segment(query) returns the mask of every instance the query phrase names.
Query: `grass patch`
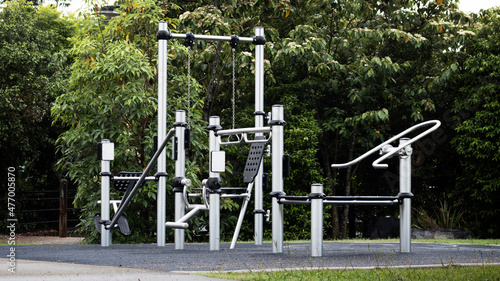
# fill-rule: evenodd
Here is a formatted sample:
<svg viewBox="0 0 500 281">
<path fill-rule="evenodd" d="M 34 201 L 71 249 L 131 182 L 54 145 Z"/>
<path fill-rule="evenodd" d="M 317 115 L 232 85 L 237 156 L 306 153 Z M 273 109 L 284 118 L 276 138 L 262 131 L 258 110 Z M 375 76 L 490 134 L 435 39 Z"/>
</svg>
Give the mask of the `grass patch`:
<svg viewBox="0 0 500 281">
<path fill-rule="evenodd" d="M 500 280 L 500 266 L 472 266 L 468 267 L 456 266 L 449 267 L 409 269 L 393 268 L 384 268 L 368 270 L 355 270 L 351 269 L 335 270 L 324 269 L 314 270 L 283 270 L 272 272 L 267 272 L 229 273 L 220 273 L 202 274 L 205 276 L 216 278 L 235 280 L 413 280 L 489 280 Z"/>
<path fill-rule="evenodd" d="M 500 245 L 500 239 L 474 239 L 469 239 L 412 239 L 411 242 L 414 243 L 435 243 L 456 244 L 461 244 L 484 245 Z M 390 243 L 388 242 L 398 243 L 400 242 L 399 238 L 393 239 L 376 239 L 372 240 L 364 238 L 357 238 L 353 239 L 339 240 L 333 241 L 329 241 L 325 240 L 324 243 L 337 242 L 349 242 L 356 243 L 354 242 L 375 243 L 379 242 L 382 243 Z M 307 240 L 302 242 L 308 242 Z"/>
<path fill-rule="evenodd" d="M 469 239 L 412 239 L 411 242 L 414 243 L 434 243 L 457 244 L 461 244 L 484 245 L 500 245 L 500 239 L 474 239 Z M 389 239 L 378 239 L 356 238 L 351 239 L 337 240 L 324 240 L 324 243 L 398 243 L 400 242 L 399 238 Z M 290 243 L 288 244 L 299 243 L 310 243 L 310 240 L 295 240 L 291 241 L 286 241 L 283 243 Z M 271 241 L 264 241 L 269 243 Z"/>
</svg>

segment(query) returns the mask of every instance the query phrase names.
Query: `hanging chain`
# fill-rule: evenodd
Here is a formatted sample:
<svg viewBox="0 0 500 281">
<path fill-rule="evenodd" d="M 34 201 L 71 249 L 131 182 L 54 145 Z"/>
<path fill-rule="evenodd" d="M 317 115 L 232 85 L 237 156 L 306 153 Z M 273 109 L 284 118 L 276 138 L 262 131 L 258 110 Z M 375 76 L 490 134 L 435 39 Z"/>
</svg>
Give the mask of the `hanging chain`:
<svg viewBox="0 0 500 281">
<path fill-rule="evenodd" d="M 235 48 L 232 48 L 232 89 L 232 129 L 236 128 L 235 127 Z"/>
<path fill-rule="evenodd" d="M 191 96 L 191 65 L 191 46 L 188 46 L 188 68 L 188 93 L 187 108 L 188 112 L 187 121 L 187 128 L 190 129 L 191 117 L 191 100 L 190 102 Z"/>
</svg>

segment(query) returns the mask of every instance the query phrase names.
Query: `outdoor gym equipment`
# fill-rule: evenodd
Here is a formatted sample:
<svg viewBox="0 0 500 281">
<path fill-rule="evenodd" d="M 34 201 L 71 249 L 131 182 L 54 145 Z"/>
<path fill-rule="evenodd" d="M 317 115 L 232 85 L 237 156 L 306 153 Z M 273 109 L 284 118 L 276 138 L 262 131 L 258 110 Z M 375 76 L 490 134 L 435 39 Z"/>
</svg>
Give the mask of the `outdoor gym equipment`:
<svg viewBox="0 0 500 281">
<path fill-rule="evenodd" d="M 264 127 L 264 68 L 264 28 L 256 27 L 254 37 L 220 36 L 169 33 L 166 22 L 160 22 L 157 36 L 159 49 L 158 64 L 158 143 L 162 143 L 143 173 L 112 176 L 110 172 L 110 163 L 114 158 L 114 144 L 104 139 L 99 145 L 101 153 L 101 213 L 95 217 L 96 226 L 101 230 L 101 246 L 111 245 L 111 229 L 119 227 L 125 235 L 130 232 L 123 213 L 134 195 L 145 181 L 158 181 L 157 202 L 157 246 L 165 246 L 165 227 L 175 227 L 175 249 L 184 249 L 184 229 L 187 225 L 186 221 L 199 211 L 209 209 L 210 213 L 210 250 L 218 250 L 220 237 L 220 219 L 219 206 L 222 190 L 229 190 L 221 187 L 219 173 L 224 169 L 224 161 L 220 161 L 221 157 L 220 145 L 226 145 L 238 143 L 251 143 L 251 154 L 260 151 L 258 156 L 250 155 L 247 164 L 252 173 L 247 170 L 244 182 L 248 185 L 242 194 L 222 194 L 222 197 L 245 198 L 232 245 L 233 249 L 252 190 L 255 189 L 255 234 L 255 245 L 261 245 L 263 238 L 263 220 L 265 212 L 263 208 L 263 179 L 262 158 L 264 147 L 261 143 L 266 143 L 272 138 L 263 136 L 267 132 L 272 135 L 273 147 L 273 171 L 283 170 L 283 107 L 279 105 L 273 106 L 273 113 L 270 127 Z M 188 65 L 190 65 L 190 48 L 195 40 L 220 41 L 230 42 L 233 52 L 233 128 L 229 130 L 221 130 L 217 116 L 210 117 L 210 125 L 214 126 L 210 131 L 210 161 L 211 165 L 210 178 L 205 181 L 202 191 L 204 201 L 207 193 L 210 200 L 198 205 L 189 204 L 187 188 L 190 184 L 190 180 L 185 178 L 185 161 L 184 148 L 189 145 L 190 91 L 190 78 L 188 84 L 188 123 L 184 111 L 177 111 L 174 128 L 167 132 L 166 126 L 167 108 L 167 42 L 172 39 L 185 39 L 188 47 Z M 239 43 L 250 43 L 255 45 L 255 128 L 234 129 L 234 50 Z M 166 155 L 164 150 L 170 138 L 173 138 L 173 152 L 175 163 L 175 176 L 173 182 L 175 197 L 175 222 L 166 222 Z M 121 181 L 129 181 L 122 200 L 110 200 L 109 195 L 110 181 L 114 181 L 115 185 Z M 237 140 L 222 141 L 220 136 L 232 136 L 237 135 Z M 155 162 L 157 166 L 157 173 L 153 176 L 147 176 Z M 281 147 L 280 159 L 274 158 L 275 146 Z M 114 206 L 115 214 L 110 218 L 110 203 Z M 254 134 L 255 138 L 251 141 L 246 134 Z M 185 205 L 190 211 L 185 215 Z M 190 66 L 187 73 L 190 77 Z"/>
<path fill-rule="evenodd" d="M 188 75 L 190 75 L 190 49 L 196 40 L 229 42 L 233 50 L 233 130 L 234 128 L 234 49 L 241 43 L 255 44 L 255 128 L 260 128 L 264 127 L 264 50 L 265 39 L 264 34 L 264 30 L 261 26 L 256 28 L 254 37 L 223 36 L 205 35 L 196 35 L 191 33 L 181 34 L 172 33 L 168 31 L 166 22 L 160 22 L 157 35 L 159 47 L 159 88 L 164 88 L 166 93 L 167 59 L 167 44 L 169 40 L 176 39 L 185 39 L 185 44 L 188 48 Z M 197 212 L 209 208 L 210 216 L 209 224 L 210 230 L 210 249 L 215 250 L 219 248 L 220 225 L 219 206 L 219 202 L 220 196 L 219 189 L 214 186 L 210 188 L 209 183 L 215 185 L 220 182 L 218 170 L 211 170 L 205 186 L 203 188 L 209 193 L 210 204 L 203 204 L 187 207 L 194 207 L 188 212 L 189 216 L 193 215 Z M 175 222 L 158 221 L 158 245 L 164 245 L 165 237 L 164 239 L 165 226 L 178 228 L 175 231 L 175 249 L 183 249 L 184 239 L 184 229 L 188 218 L 185 213 L 186 197 L 186 193 L 179 187 L 175 190 L 175 210 Z M 261 245 L 263 236 L 263 220 L 264 216 L 262 182 L 263 172 L 262 165 L 260 165 L 254 178 L 255 200 L 255 214 L 254 218 L 255 224 L 255 231 L 254 236 L 256 245 Z M 219 150 L 220 144 L 210 140 L 210 164 L 214 163 L 212 160 L 212 151 Z M 158 203 L 158 212 L 164 212 L 162 200 L 164 200 L 164 196 L 160 196 L 159 190 Z M 177 171 L 177 163 L 176 166 L 176 178 L 183 178 L 184 176 L 181 171 Z M 214 129 L 209 132 L 211 139 L 216 139 L 216 133 Z M 263 136 L 263 132 L 255 132 L 255 138 L 258 139 Z M 188 87 L 188 103 L 190 103 L 190 81 Z M 188 125 L 190 112 L 188 107 Z M 215 154 L 215 159 L 222 154 Z M 180 162 L 179 167 L 184 166 Z M 211 123 L 214 118 L 210 117 Z M 179 155 L 180 158 L 184 157 Z"/>
<path fill-rule="evenodd" d="M 410 252 L 411 248 L 411 199 L 413 195 L 411 192 L 411 158 L 412 150 L 411 145 L 437 129 L 440 126 L 441 122 L 437 120 L 431 120 L 415 125 L 375 147 L 357 158 L 347 163 L 339 164 L 332 164 L 331 168 L 343 168 L 356 164 L 374 153 L 379 152 L 381 156 L 371 164 L 376 169 L 388 168 L 388 164 L 382 164 L 381 162 L 395 155 L 399 155 L 399 182 L 400 186 L 399 193 L 395 196 L 326 196 L 323 192 L 323 184 L 313 184 L 311 187 L 311 193 L 307 196 L 290 196 L 279 189 L 273 189 L 271 195 L 276 202 L 281 206 L 284 204 L 296 204 L 311 205 L 311 256 L 316 257 L 322 257 L 323 237 L 323 205 L 400 205 L 400 252 Z M 277 233 L 276 239 L 274 233 L 274 228 L 282 228 L 282 221 L 275 222 L 273 219 L 273 242 L 279 245 L 283 243 L 283 237 L 282 233 Z M 433 126 L 413 138 L 404 138 L 410 133 L 421 128 L 431 126 Z M 390 144 L 399 139 L 399 145 L 394 147 Z M 279 248 L 272 252 L 281 253 Z"/>
</svg>

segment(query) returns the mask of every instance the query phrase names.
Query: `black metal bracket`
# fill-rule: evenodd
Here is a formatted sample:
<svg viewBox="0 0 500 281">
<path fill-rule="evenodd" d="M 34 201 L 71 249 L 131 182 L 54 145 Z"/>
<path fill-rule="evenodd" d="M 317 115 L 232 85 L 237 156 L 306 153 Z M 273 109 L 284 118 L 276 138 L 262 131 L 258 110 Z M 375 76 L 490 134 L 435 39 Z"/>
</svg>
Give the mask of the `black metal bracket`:
<svg viewBox="0 0 500 281">
<path fill-rule="evenodd" d="M 287 123 L 283 120 L 271 120 L 269 123 L 270 126 L 274 126 L 278 125 L 281 126 L 285 126 L 286 124 Z"/>
<path fill-rule="evenodd" d="M 253 44 L 256 45 L 264 45 L 266 42 L 266 40 L 264 36 L 254 36 L 253 39 Z"/>
<path fill-rule="evenodd" d="M 154 174 L 155 179 L 158 181 L 160 177 L 166 177 L 169 175 L 165 172 L 158 172 Z"/>
<path fill-rule="evenodd" d="M 195 35 L 193 33 L 189 32 L 185 34 L 187 35 L 186 36 L 184 45 L 187 47 L 192 47 L 194 43 L 195 37 Z"/>
<path fill-rule="evenodd" d="M 308 199 L 325 199 L 326 197 L 327 196 L 323 193 L 311 193 L 308 195 Z"/>
<path fill-rule="evenodd" d="M 182 184 L 182 180 L 186 178 L 183 177 L 174 177 L 172 182 L 173 190 L 174 193 L 179 192 L 183 192 L 184 184 Z"/>
<path fill-rule="evenodd" d="M 171 33 L 165 30 L 159 30 L 156 35 L 157 36 L 157 40 L 170 40 L 172 37 Z"/>
<path fill-rule="evenodd" d="M 230 40 L 230 44 L 233 49 L 236 49 L 239 43 L 239 37 L 235 35 L 232 35 Z"/>
<path fill-rule="evenodd" d="M 219 193 L 223 192 L 221 190 L 222 184 L 220 178 L 216 177 L 210 177 L 209 179 L 208 177 L 206 184 L 209 189 L 209 192 L 212 193 Z"/>
<path fill-rule="evenodd" d="M 112 173 L 108 172 L 101 172 L 98 174 L 102 177 L 110 177 L 110 180 L 113 180 L 114 176 Z"/>
</svg>

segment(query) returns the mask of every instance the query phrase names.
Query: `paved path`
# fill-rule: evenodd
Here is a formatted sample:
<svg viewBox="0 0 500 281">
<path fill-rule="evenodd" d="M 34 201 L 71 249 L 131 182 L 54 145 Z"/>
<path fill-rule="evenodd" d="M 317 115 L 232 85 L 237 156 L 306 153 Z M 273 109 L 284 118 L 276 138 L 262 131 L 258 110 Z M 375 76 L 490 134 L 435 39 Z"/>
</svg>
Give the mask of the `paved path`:
<svg viewBox="0 0 500 281">
<path fill-rule="evenodd" d="M 116 245 L 104 248 L 99 245 L 48 245 L 16 246 L 16 258 L 20 260 L 16 276 L 32 276 L 41 270 L 33 269 L 37 266 L 44 270 L 46 276 L 65 276 L 64 280 L 116 280 L 109 277 L 118 275 L 117 280 L 135 280 L 139 276 L 141 281 L 158 279 L 160 275 L 162 280 L 176 280 L 176 278 L 189 278 L 180 280 L 211 280 L 205 277 L 181 274 L 194 274 L 205 271 L 229 271 L 270 270 L 324 268 L 342 269 L 347 268 L 404 267 L 436 266 L 465 264 L 500 264 L 500 246 L 426 243 L 412 243 L 412 253 L 399 253 L 399 243 L 368 243 L 364 242 L 348 243 L 329 242 L 324 244 L 323 257 L 317 258 L 309 258 L 310 246 L 306 243 L 285 243 L 283 254 L 273 254 L 271 244 L 256 246 L 250 243 L 239 243 L 234 250 L 229 250 L 229 244 L 221 244 L 221 251 L 210 251 L 208 244 L 187 244 L 184 250 L 177 250 L 170 244 L 165 247 L 159 247 L 150 244 Z M 104 279 L 68 279 L 66 275 L 72 272 L 71 266 L 77 267 L 76 274 L 69 274 L 75 278 L 81 273 L 89 272 Z M 7 272 L 5 265 L 7 261 L 3 259 L 4 269 L 0 273 L 1 280 L 9 280 L 14 275 Z M 0 257 L 7 257 L 8 247 L 2 245 Z M 22 278 L 22 280 L 45 280 L 43 279 L 30 279 Z M 66 263 L 61 268 L 59 263 Z M 65 275 L 63 270 L 70 270 Z M 131 279 L 125 279 L 128 275 Z"/>
</svg>

